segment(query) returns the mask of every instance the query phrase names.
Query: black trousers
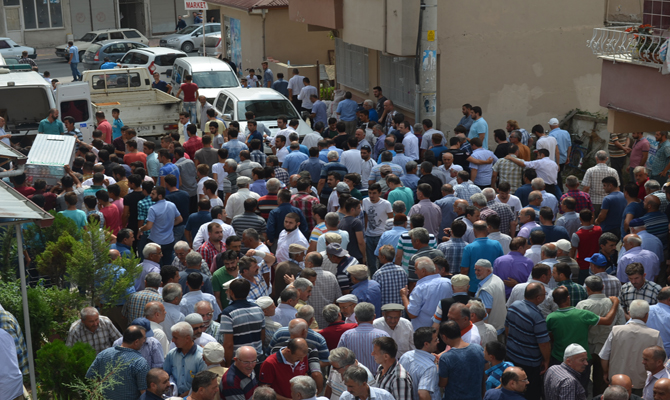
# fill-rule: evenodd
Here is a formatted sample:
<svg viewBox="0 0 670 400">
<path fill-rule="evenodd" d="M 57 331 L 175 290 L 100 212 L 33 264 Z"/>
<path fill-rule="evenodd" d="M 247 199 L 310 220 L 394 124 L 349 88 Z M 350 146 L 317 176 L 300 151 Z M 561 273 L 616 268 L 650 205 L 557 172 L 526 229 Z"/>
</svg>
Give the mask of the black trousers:
<svg viewBox="0 0 670 400">
<path fill-rule="evenodd" d="M 543 377 L 540 373 L 541 367 L 539 366 L 526 366 L 513 362 L 515 366 L 522 368 L 526 372 L 529 383 L 523 396 L 528 400 L 537 400 L 543 397 Z"/>
<path fill-rule="evenodd" d="M 623 177 L 622 173 L 626 160 L 627 157 L 623 156 L 625 157 L 610 157 L 610 164 L 611 168 L 614 168 L 617 172 L 620 185 L 620 188 L 623 188 Z"/>
</svg>

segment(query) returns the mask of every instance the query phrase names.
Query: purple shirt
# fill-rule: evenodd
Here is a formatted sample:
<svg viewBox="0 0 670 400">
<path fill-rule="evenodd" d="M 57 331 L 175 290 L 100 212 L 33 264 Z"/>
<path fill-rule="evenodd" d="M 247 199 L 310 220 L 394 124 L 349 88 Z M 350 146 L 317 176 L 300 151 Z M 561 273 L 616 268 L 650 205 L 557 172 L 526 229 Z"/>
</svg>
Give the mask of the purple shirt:
<svg viewBox="0 0 670 400">
<path fill-rule="evenodd" d="M 534 265 L 533 261 L 527 258 L 517 251 L 510 251 L 508 254 L 496 259 L 493 265 L 493 273 L 503 281 L 509 278 L 515 279 L 517 282 L 522 283 L 527 281 L 528 277 L 531 272 Z M 510 295 L 513 288 L 505 285 L 505 293 L 507 299 Z"/>
</svg>

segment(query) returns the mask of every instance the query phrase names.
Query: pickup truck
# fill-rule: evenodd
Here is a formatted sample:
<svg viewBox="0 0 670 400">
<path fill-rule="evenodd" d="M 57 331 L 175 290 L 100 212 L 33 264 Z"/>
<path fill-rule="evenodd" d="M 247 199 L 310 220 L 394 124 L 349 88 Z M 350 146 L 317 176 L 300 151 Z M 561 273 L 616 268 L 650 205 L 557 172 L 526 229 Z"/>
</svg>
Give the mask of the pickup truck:
<svg viewBox="0 0 670 400">
<path fill-rule="evenodd" d="M 84 71 L 82 81 L 59 85 L 55 95 L 62 111 L 63 105 L 59 100 L 61 94 L 74 106 L 77 100 L 73 100 L 73 94 L 66 91 L 76 91 L 80 93 L 82 99 L 90 99 L 91 110 L 90 115 L 90 127 L 95 121 L 95 113 L 100 111 L 104 113 L 107 120 L 112 122 L 112 110 L 116 108 L 120 110 L 120 117 L 125 125 L 136 130 L 139 137 L 159 137 L 178 131 L 179 113 L 181 109 L 181 100 L 169 94 L 151 87 L 152 80 L 146 68 L 117 68 L 113 69 Z"/>
</svg>

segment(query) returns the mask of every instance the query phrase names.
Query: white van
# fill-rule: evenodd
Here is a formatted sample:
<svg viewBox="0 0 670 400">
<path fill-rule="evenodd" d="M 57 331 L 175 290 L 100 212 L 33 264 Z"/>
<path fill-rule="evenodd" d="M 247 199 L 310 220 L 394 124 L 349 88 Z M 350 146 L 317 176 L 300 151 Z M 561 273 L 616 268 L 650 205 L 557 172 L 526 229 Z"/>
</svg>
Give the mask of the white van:
<svg viewBox="0 0 670 400">
<path fill-rule="evenodd" d="M 240 81 L 227 63 L 221 60 L 210 57 L 185 57 L 175 60 L 171 75 L 172 93 L 175 96 L 185 75 L 191 75 L 194 83 L 198 85 L 200 95 L 204 95 L 209 103 L 213 105 L 215 99 L 222 88 L 241 87 Z"/>
<path fill-rule="evenodd" d="M 15 136 L 35 136 L 41 120 L 47 117 L 50 109 L 56 107 L 51 86 L 39 73 L 32 71 L 19 71 L 15 72 L 5 68 L 0 68 L 0 115 L 6 120 L 5 132 L 10 132 Z"/>
</svg>

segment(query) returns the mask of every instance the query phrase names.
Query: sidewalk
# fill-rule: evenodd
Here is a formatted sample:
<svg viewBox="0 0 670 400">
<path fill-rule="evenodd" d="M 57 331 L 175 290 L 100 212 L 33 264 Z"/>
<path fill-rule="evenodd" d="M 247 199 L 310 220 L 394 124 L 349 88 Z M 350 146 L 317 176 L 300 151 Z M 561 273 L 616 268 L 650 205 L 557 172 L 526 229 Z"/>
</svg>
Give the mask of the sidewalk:
<svg viewBox="0 0 670 400">
<path fill-rule="evenodd" d="M 43 61 L 56 61 L 63 60 L 65 58 L 57 57 L 55 53 L 55 46 L 52 47 L 38 48 L 36 50 L 37 57 L 36 60 Z M 160 38 L 149 38 L 149 47 L 158 47 L 160 42 Z"/>
</svg>

